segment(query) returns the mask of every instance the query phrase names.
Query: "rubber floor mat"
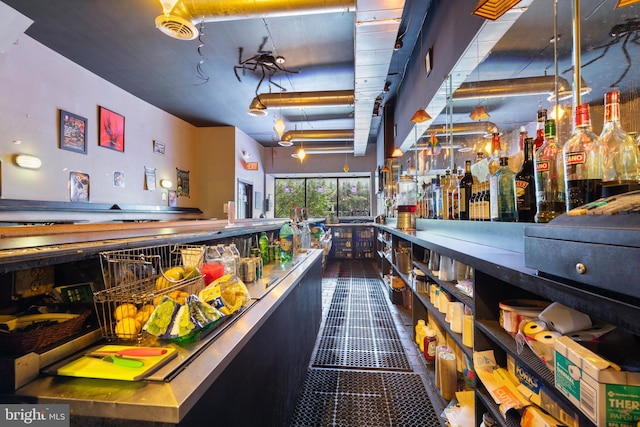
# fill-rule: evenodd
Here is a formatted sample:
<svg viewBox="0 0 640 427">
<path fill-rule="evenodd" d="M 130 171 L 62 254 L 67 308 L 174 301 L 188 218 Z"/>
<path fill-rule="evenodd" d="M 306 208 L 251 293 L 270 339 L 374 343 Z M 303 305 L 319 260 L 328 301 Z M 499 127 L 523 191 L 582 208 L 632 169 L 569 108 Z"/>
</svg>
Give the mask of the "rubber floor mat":
<svg viewBox="0 0 640 427">
<path fill-rule="evenodd" d="M 399 426 L 441 426 L 440 420 L 433 407 L 420 376 L 414 373 L 361 371 L 311 368 L 308 373 L 292 419 L 291 427 L 334 426 L 359 426 L 376 427 Z"/>
<path fill-rule="evenodd" d="M 325 319 L 312 365 L 316 367 L 326 367 L 412 371 L 404 350 L 384 294 L 381 281 L 377 279 L 352 277 L 352 278 L 337 278 L 332 300 Z"/>
</svg>

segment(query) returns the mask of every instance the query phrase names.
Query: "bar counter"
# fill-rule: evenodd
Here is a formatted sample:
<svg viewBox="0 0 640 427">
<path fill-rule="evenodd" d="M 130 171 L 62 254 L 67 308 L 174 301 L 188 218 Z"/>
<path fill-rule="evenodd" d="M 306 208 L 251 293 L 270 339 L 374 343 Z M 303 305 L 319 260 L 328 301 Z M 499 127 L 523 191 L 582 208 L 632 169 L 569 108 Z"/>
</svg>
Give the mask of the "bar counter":
<svg viewBox="0 0 640 427">
<path fill-rule="evenodd" d="M 46 373 L 67 359 L 58 359 L 32 381 L 19 388 L 12 394 L 1 396 L 2 401 L 16 403 L 70 404 L 71 424 L 85 426 L 208 425 L 220 423 L 231 425 L 283 425 L 288 423 L 305 376 L 321 320 L 322 250 L 312 249 L 295 257 L 290 266 L 276 265 L 266 269 L 270 277 L 257 284 L 248 284 L 252 298 L 248 306 L 232 316 L 199 342 L 191 344 L 167 344 L 177 349 L 178 356 L 142 381 L 130 381 L 82 378 L 53 375 Z M 51 233 L 45 236 L 6 236 L 1 239 L 0 264 L 7 271 L 34 264 L 50 264 L 97 257 L 99 251 L 173 243 L 200 243 L 224 238 L 278 230 L 283 220 L 270 220 L 225 227 L 226 220 L 215 229 L 209 221 L 143 224 L 118 224 L 131 226 L 115 230 L 94 229 L 79 233 Z M 6 242 L 17 238 L 24 243 L 24 249 L 11 249 Z M 88 351 L 85 341 L 69 359 L 80 356 Z M 40 354 L 40 360 L 51 360 L 51 354 Z"/>
</svg>

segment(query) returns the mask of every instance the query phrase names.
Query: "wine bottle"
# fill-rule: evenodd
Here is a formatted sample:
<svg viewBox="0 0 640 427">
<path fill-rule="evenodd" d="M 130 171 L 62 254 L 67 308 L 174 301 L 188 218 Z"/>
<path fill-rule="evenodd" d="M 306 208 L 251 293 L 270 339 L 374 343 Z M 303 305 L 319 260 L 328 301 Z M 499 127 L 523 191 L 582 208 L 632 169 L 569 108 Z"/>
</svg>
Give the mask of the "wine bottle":
<svg viewBox="0 0 640 427">
<path fill-rule="evenodd" d="M 463 178 L 459 182 L 458 190 L 459 196 L 459 219 L 464 220 L 469 220 L 471 211 L 470 200 L 472 196 L 473 178 L 471 171 L 471 161 L 467 160 L 465 163 L 465 170 Z"/>
<path fill-rule="evenodd" d="M 534 218 L 536 213 L 536 193 L 533 158 L 534 145 L 533 138 L 525 138 L 524 145 L 524 159 L 521 170 L 515 176 L 516 205 L 518 222 L 534 222 Z"/>
<path fill-rule="evenodd" d="M 545 141 L 541 147 L 535 152 L 534 162 L 537 211 L 535 217 L 536 223 L 546 223 L 565 211 L 565 193 L 564 170 L 562 155 L 562 150 L 558 146 L 556 140 L 556 120 L 548 119 L 545 125 Z"/>
<path fill-rule="evenodd" d="M 596 200 L 602 197 L 602 190 L 604 147 L 600 139 L 593 132 L 591 128 L 590 110 L 588 104 L 581 104 L 576 107 L 575 114 L 575 131 L 563 147 L 563 160 L 565 176 L 566 200 L 566 207 L 567 211 Z"/>
<path fill-rule="evenodd" d="M 600 138 L 605 148 L 603 181 L 603 185 L 626 185 L 638 183 L 638 147 L 633 139 L 622 127 L 620 123 L 620 109 L 619 100 L 620 94 L 618 90 L 613 90 L 606 93 L 605 98 L 605 112 L 603 129 L 600 135 Z"/>
</svg>

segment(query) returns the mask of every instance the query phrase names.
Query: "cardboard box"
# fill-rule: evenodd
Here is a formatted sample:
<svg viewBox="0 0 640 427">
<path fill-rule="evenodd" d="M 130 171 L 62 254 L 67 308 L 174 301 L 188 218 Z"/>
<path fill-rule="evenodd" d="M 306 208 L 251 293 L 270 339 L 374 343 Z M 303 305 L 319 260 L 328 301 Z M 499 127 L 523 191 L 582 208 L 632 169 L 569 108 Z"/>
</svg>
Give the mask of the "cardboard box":
<svg viewBox="0 0 640 427">
<path fill-rule="evenodd" d="M 636 427 L 640 422 L 640 373 L 621 371 L 619 367 L 582 346 L 568 337 L 562 336 L 555 341 L 555 387 L 571 401 L 592 421 L 600 427 Z"/>
<path fill-rule="evenodd" d="M 577 411 L 565 411 L 557 404 L 553 396 L 558 394 L 556 390 L 551 390 L 543 383 L 538 379 L 538 375 L 530 371 L 525 367 L 516 362 L 512 356 L 507 353 L 507 370 L 511 374 L 518 385 L 517 389 L 534 404 L 544 410 L 564 425 L 571 427 L 578 427 L 579 424 Z"/>
</svg>

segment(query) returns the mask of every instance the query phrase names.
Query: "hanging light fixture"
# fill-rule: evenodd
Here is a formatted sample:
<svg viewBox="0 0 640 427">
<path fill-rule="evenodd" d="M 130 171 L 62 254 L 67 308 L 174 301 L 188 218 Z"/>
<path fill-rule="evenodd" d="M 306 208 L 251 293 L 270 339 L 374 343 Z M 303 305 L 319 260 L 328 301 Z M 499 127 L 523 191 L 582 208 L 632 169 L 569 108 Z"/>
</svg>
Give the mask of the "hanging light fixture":
<svg viewBox="0 0 640 427">
<path fill-rule="evenodd" d="M 615 7 L 617 9 L 623 7 L 628 6 L 632 4 L 636 3 L 640 0 L 618 0 L 618 1 Z"/>
<path fill-rule="evenodd" d="M 404 154 L 400 148 L 398 147 L 396 147 L 393 152 L 392 151 L 391 157 L 397 158 L 398 157 L 402 157 Z"/>
<path fill-rule="evenodd" d="M 299 158 L 301 162 L 301 164 L 306 156 L 306 154 L 303 147 L 301 146 L 296 153 L 298 158 Z"/>
<path fill-rule="evenodd" d="M 349 171 L 348 158 L 347 152 L 345 150 L 345 163 L 343 167 L 343 171 L 346 173 L 350 172 Z M 345 143 L 345 149 L 348 148 L 347 145 L 347 143 Z"/>
<path fill-rule="evenodd" d="M 417 123 L 421 123 L 431 119 L 433 118 L 422 108 L 419 108 L 414 114 L 411 119 L 412 122 Z"/>
<path fill-rule="evenodd" d="M 474 10 L 473 14 L 484 18 L 492 20 L 496 20 L 508 11 L 514 6 L 520 2 L 520 0 L 480 0 Z"/>
<path fill-rule="evenodd" d="M 275 121 L 274 125 L 274 129 L 278 135 L 279 138 L 281 139 L 286 127 L 284 122 L 282 118 L 281 117 L 276 120 Z"/>
<path fill-rule="evenodd" d="M 483 106 L 480 105 L 473 109 L 469 115 L 469 117 L 473 120 L 480 120 L 489 118 L 490 116 L 486 110 Z"/>
</svg>

